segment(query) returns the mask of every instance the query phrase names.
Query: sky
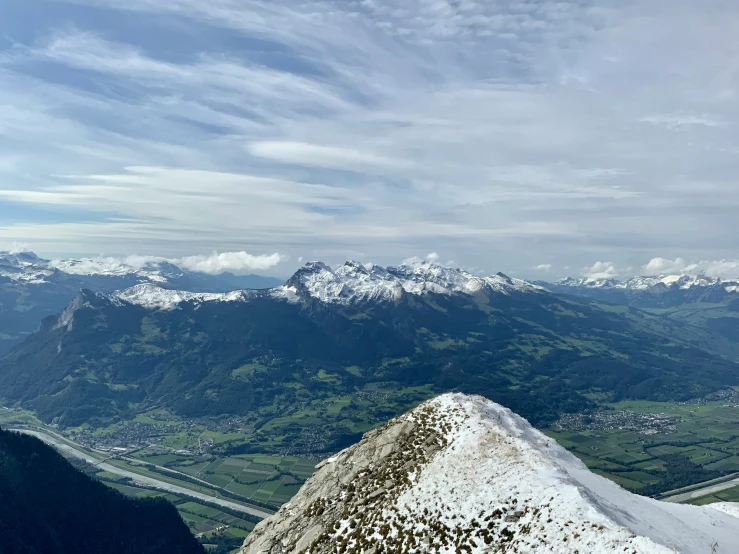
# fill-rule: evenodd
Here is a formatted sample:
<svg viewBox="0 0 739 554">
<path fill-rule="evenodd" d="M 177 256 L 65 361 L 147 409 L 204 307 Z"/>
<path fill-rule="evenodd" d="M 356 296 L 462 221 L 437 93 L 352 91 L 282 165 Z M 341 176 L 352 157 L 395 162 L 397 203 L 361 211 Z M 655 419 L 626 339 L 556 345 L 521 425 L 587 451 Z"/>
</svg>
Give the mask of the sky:
<svg viewBox="0 0 739 554">
<path fill-rule="evenodd" d="M 387 265 L 416 255 L 485 273 L 498 272 L 545 279 L 568 274 L 615 276 L 647 272 L 707 270 L 718 275 L 739 274 L 736 247 L 738 184 L 739 2 L 712 0 L 298 0 L 6 0 L 0 3 L 0 248 L 27 248 L 48 256 L 89 255 L 213 259 L 213 251 L 243 260 L 240 269 L 287 275 L 304 259 L 338 263 L 350 259 Z"/>
</svg>

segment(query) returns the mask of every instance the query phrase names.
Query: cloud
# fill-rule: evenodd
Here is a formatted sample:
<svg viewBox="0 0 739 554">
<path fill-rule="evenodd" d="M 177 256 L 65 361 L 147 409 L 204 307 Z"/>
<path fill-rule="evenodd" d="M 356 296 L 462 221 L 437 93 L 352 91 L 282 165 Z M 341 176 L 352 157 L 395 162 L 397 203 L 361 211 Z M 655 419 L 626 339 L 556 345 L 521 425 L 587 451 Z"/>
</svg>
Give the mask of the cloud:
<svg viewBox="0 0 739 554">
<path fill-rule="evenodd" d="M 50 264 L 69 273 L 78 274 L 104 273 L 121 274 L 141 270 L 152 264 L 166 262 L 187 270 L 214 275 L 229 272 L 241 274 L 253 271 L 263 271 L 268 270 L 285 260 L 285 256 L 278 253 L 259 255 L 254 255 L 241 251 L 239 252 L 215 252 L 208 256 L 204 255 L 188 256 L 180 258 L 166 258 L 158 256 L 132 255 L 120 257 L 110 256 L 103 256 L 75 259 L 72 265 L 67 260 L 59 259 L 50 260 Z"/>
<path fill-rule="evenodd" d="M 8 251 L 11 254 L 17 254 L 29 251 L 28 244 L 19 242 L 14 242 L 10 244 Z"/>
<path fill-rule="evenodd" d="M 677 251 L 689 260 L 730 260 L 705 267 L 712 271 L 729 271 L 735 247 L 731 230 L 739 204 L 735 175 L 739 171 L 735 28 L 739 6 L 712 0 L 700 5 L 682 0 L 670 4 L 637 0 L 617 9 L 612 2 L 523 3 L 517 0 L 444 2 L 434 0 L 332 1 L 64 0 L 47 13 L 26 2 L 0 23 L 0 36 L 9 37 L 0 53 L 0 203 L 8 207 L 1 217 L 0 236 L 52 252 L 156 252 L 170 260 L 187 256 L 193 248 L 267 255 L 276 251 L 293 258 L 307 252 L 332 264 L 357 251 L 384 265 L 411 252 L 452 251 L 460 265 L 524 273 L 556 251 L 557 266 L 583 267 L 596 255 L 623 269 L 636 251 L 645 259 Z"/>
<path fill-rule="evenodd" d="M 733 259 L 707 260 L 691 263 L 686 262 L 683 258 L 677 258 L 673 260 L 657 257 L 649 261 L 643 268 L 644 274 L 649 275 L 689 275 L 694 276 L 703 275 L 714 278 L 734 279 L 739 278 L 739 260 Z"/>
<path fill-rule="evenodd" d="M 739 260 L 728 260 L 705 261 L 697 263 L 694 267 L 688 266 L 687 271 L 700 273 L 709 277 L 720 278 L 731 278 L 735 279 L 739 278 Z"/>
<path fill-rule="evenodd" d="M 439 254 L 436 252 L 431 252 L 426 256 L 426 260 L 430 262 L 431 263 L 437 263 L 440 258 Z"/>
<path fill-rule="evenodd" d="M 248 149 L 251 154 L 259 157 L 291 164 L 336 169 L 373 171 L 403 168 L 409 166 L 406 162 L 350 148 L 318 145 L 300 142 L 268 141 L 266 142 L 256 142 L 248 145 Z"/>
<path fill-rule="evenodd" d="M 720 127 L 727 125 L 725 123 L 717 120 L 707 115 L 671 114 L 655 114 L 640 118 L 639 121 L 665 127 L 669 129 L 679 129 L 693 126 Z"/>
<path fill-rule="evenodd" d="M 665 275 L 680 274 L 688 265 L 685 260 L 679 257 L 674 260 L 658 257 L 650 260 L 644 267 L 644 271 L 645 275 Z"/>
<path fill-rule="evenodd" d="M 604 262 L 598 261 L 590 267 L 583 270 L 583 276 L 594 280 L 609 279 L 613 279 L 619 276 L 620 273 L 613 262 Z"/>
<path fill-rule="evenodd" d="M 209 256 L 191 256 L 172 261 L 177 265 L 185 269 L 210 274 L 218 274 L 226 272 L 243 273 L 249 271 L 260 271 L 270 269 L 285 259 L 280 253 L 275 253 L 268 255 L 253 255 L 243 252 L 232 252 L 214 253 Z"/>
<path fill-rule="evenodd" d="M 536 266 L 532 269 L 539 271 L 548 272 L 552 270 L 552 264 L 541 264 Z"/>
</svg>

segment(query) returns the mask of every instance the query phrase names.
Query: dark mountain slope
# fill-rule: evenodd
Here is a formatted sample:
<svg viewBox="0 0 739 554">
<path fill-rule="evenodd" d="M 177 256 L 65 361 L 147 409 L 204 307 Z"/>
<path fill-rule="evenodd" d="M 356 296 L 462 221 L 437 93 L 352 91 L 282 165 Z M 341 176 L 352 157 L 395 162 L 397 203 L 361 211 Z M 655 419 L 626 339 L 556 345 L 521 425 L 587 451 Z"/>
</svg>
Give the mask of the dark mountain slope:
<svg viewBox="0 0 739 554">
<path fill-rule="evenodd" d="M 168 262 L 150 262 L 139 270 L 130 267 L 128 272 L 121 270 L 117 272 L 81 274 L 75 267 L 78 262 L 70 261 L 63 264 L 65 271 L 55 267 L 49 262 L 30 252 L 15 254 L 0 251 L 0 354 L 6 352 L 26 336 L 38 329 L 39 323 L 43 318 L 61 312 L 74 298 L 82 288 L 100 292 L 109 292 L 125 289 L 141 283 L 153 282 L 164 288 L 208 292 L 222 292 L 244 288 L 266 288 L 282 284 L 278 279 L 254 275 L 239 276 L 228 273 L 212 275 L 184 270 Z"/>
<path fill-rule="evenodd" d="M 76 470 L 52 448 L 33 437 L 0 430 L 0 554 L 194 554 L 204 552 L 173 506 L 164 500 L 154 499 L 131 499 Z"/>
</svg>

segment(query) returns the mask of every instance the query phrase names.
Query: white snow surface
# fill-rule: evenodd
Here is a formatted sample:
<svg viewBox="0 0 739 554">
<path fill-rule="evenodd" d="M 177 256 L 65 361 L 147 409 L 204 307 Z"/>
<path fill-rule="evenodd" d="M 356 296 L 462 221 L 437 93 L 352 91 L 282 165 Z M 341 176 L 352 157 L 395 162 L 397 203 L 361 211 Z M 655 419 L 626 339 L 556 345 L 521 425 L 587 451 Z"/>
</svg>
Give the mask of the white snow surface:
<svg viewBox="0 0 739 554">
<path fill-rule="evenodd" d="M 472 520 L 501 507 L 510 507 L 513 498 L 519 519 L 510 527 L 517 537 L 516 552 L 544 554 L 559 553 L 603 554 L 619 552 L 645 554 L 710 554 L 712 545 L 717 544 L 716 554 L 738 554 L 739 548 L 739 509 L 734 505 L 699 507 L 666 503 L 632 494 L 610 481 L 589 471 L 581 461 L 509 410 L 481 397 L 447 393 L 430 401 L 403 417 L 414 419 L 424 406 L 432 406 L 437 413 L 443 414 L 442 421 L 454 423 L 444 434 L 447 444 L 412 478 L 413 484 L 398 497 L 398 505 L 407 515 L 408 525 L 421 525 L 423 508 L 440 507 L 449 527 Z M 471 553 L 482 554 L 486 547 L 480 542 Z"/>
<path fill-rule="evenodd" d="M 14 281 L 21 282 L 27 284 L 41 284 L 47 282 L 46 280 L 53 272 L 53 268 L 50 268 L 47 261 L 40 258 L 31 252 L 25 252 L 13 253 L 5 251 L 0 251 L 0 277 L 8 278 Z"/>
<path fill-rule="evenodd" d="M 298 271 L 293 279 L 298 279 L 311 296 L 325 302 L 338 303 L 349 303 L 368 300 L 396 300 L 404 293 L 422 295 L 428 293 L 447 294 L 464 294 L 471 295 L 481 291 L 487 291 L 508 294 L 515 291 L 522 292 L 538 292 L 546 290 L 523 280 L 510 278 L 500 273 L 494 276 L 482 277 L 475 276 L 463 270 L 444 267 L 428 262 L 411 263 L 393 267 L 385 267 L 353 261 L 349 261 L 344 264 L 333 268 L 321 262 L 309 262 L 305 267 Z"/>
<path fill-rule="evenodd" d="M 193 302 L 197 303 L 217 301 L 245 301 L 245 291 L 237 291 L 226 293 L 197 293 L 164 289 L 152 284 L 145 283 L 137 285 L 126 290 L 114 292 L 111 296 L 132 304 L 136 304 L 151 309 L 172 309 L 182 302 Z"/>
<path fill-rule="evenodd" d="M 717 502 L 719 503 L 714 503 L 707 506 L 713 509 L 716 509 L 733 516 L 739 518 L 739 503 L 729 502 Z"/>
<path fill-rule="evenodd" d="M 179 304 L 187 302 L 198 304 L 209 302 L 246 302 L 258 296 L 267 296 L 292 302 L 296 301 L 296 290 L 292 287 L 282 286 L 266 290 L 239 290 L 223 293 L 198 293 L 165 289 L 151 283 L 144 283 L 121 291 L 117 291 L 107 296 L 116 301 L 120 300 L 150 309 L 169 310 L 177 308 Z"/>
</svg>

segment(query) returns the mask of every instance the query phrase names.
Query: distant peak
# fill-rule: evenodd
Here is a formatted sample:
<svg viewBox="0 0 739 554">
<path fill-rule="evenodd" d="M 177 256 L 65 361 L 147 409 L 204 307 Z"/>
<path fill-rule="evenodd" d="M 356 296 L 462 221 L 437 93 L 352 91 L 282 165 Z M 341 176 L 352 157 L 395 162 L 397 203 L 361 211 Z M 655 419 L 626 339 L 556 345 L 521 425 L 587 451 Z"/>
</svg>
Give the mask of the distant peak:
<svg viewBox="0 0 739 554">
<path fill-rule="evenodd" d="M 505 274 L 501 272 L 499 272 L 495 274 L 497 275 L 497 276 L 509 283 L 513 283 L 513 281 L 510 277 Z"/>
<path fill-rule="evenodd" d="M 120 300 L 114 296 L 82 288 L 72 302 L 63 310 L 58 319 L 56 328 L 66 327 L 69 332 L 72 328 L 75 316 L 77 312 L 83 309 L 90 309 L 101 308 L 107 305 L 111 305 L 121 306 Z"/>
<path fill-rule="evenodd" d="M 22 251 L 18 252 L 4 251 L 0 251 L 0 260 L 6 263 L 25 264 L 41 264 L 47 262 L 31 251 Z"/>
<path fill-rule="evenodd" d="M 330 272 L 330 267 L 322 261 L 309 261 L 301 269 L 310 271 L 314 271 L 329 270 Z"/>
<path fill-rule="evenodd" d="M 585 277 L 577 279 L 569 276 L 554 283 L 561 286 L 597 289 L 613 289 L 644 291 L 653 290 L 651 291 L 718 287 L 727 285 L 731 288 L 739 284 L 739 280 L 729 280 L 711 277 L 701 274 L 695 276 L 683 274 L 675 275 L 636 276 L 623 280 L 612 278 L 601 278 Z"/>
<path fill-rule="evenodd" d="M 395 301 L 405 294 L 421 295 L 430 293 L 447 295 L 466 294 L 473 294 L 479 291 L 507 294 L 514 292 L 531 292 L 545 290 L 530 283 L 511 278 L 503 274 L 487 277 L 476 277 L 462 270 L 445 267 L 424 260 L 409 262 L 396 266 L 383 267 L 378 265 L 366 265 L 360 262 L 350 260 L 339 266 L 332 268 L 321 262 L 310 262 L 297 271 L 287 284 L 296 287 L 302 294 L 325 302 L 340 303 L 350 303 L 360 301 Z"/>
<path fill-rule="evenodd" d="M 358 271 L 364 272 L 368 272 L 369 271 L 367 267 L 363 263 L 356 261 L 352 260 L 348 260 L 350 261 L 345 262 L 343 267 L 354 269 Z"/>
</svg>

